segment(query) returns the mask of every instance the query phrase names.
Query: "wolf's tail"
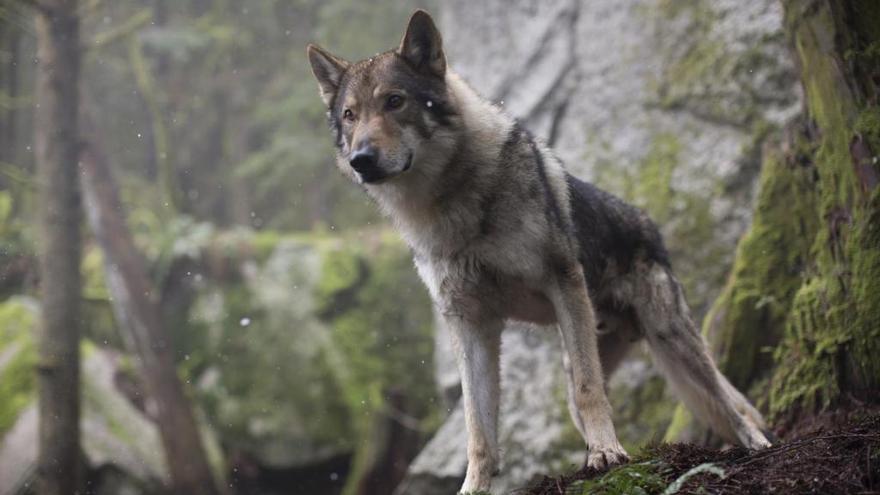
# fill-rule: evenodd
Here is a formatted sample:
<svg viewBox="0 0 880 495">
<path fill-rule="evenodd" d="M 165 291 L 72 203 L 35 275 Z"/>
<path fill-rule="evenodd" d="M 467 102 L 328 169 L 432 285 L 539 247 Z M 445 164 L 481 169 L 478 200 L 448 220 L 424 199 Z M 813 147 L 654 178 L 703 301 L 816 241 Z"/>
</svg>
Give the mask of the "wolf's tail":
<svg viewBox="0 0 880 495">
<path fill-rule="evenodd" d="M 759 449 L 770 445 L 760 430 L 766 426 L 762 416 L 749 402 L 718 370 L 709 353 L 704 340 L 693 321 L 680 284 L 666 267 L 655 265 L 640 283 L 639 303 L 635 309 L 655 363 L 668 380 L 675 392 L 695 416 L 727 441 L 739 443 L 748 448 Z"/>
</svg>

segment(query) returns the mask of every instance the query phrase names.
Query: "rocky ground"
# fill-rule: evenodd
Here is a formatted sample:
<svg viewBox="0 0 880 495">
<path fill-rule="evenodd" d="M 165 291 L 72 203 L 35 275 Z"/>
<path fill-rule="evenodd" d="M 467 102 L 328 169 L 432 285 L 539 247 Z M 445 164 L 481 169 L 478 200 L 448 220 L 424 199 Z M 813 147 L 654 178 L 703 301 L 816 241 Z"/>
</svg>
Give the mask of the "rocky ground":
<svg viewBox="0 0 880 495">
<path fill-rule="evenodd" d="M 808 494 L 867 494 L 880 493 L 880 413 L 867 411 L 821 415 L 788 431 L 787 439 L 764 451 L 752 452 L 739 448 L 723 450 L 708 449 L 689 444 L 658 444 L 646 447 L 629 464 L 603 474 L 587 469 L 557 477 L 547 476 L 531 487 L 518 492 L 524 495 L 619 494 L 742 494 L 765 493 Z"/>
</svg>

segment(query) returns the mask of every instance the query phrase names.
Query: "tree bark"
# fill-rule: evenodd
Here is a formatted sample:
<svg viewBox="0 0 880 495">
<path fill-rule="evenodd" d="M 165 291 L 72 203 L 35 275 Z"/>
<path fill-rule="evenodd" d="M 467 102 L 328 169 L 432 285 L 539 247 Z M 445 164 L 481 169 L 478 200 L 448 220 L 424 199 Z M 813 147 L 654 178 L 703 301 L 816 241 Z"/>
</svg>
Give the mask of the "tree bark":
<svg viewBox="0 0 880 495">
<path fill-rule="evenodd" d="M 776 420 L 793 420 L 851 400 L 873 402 L 880 400 L 880 253 L 880 110 L 878 104 L 880 73 L 880 4 L 874 0 L 784 0 L 786 29 L 798 64 L 805 97 L 804 119 L 790 126 L 779 144 L 765 151 L 760 193 L 752 227 L 739 244 L 734 268 L 726 288 L 706 319 L 705 330 L 715 347 L 723 371 L 741 388 L 757 387 L 767 397 L 766 406 Z"/>
<path fill-rule="evenodd" d="M 218 493 L 189 400 L 186 396 L 176 372 L 172 349 L 162 321 L 159 295 L 149 279 L 144 260 L 137 250 L 126 224 L 110 168 L 103 154 L 92 138 L 82 153 L 83 183 L 87 214 L 90 226 L 104 254 L 106 280 L 113 297 L 113 308 L 124 334 L 126 342 L 138 356 L 149 396 L 157 405 L 156 419 L 171 475 L 173 493 L 180 495 L 214 495 Z"/>
<path fill-rule="evenodd" d="M 80 409 L 79 393 L 80 261 L 80 205 L 78 173 L 79 137 L 78 133 L 79 25 L 76 0 L 44 0 L 38 4 L 36 24 L 38 66 L 36 78 L 35 137 L 40 204 L 40 233 L 39 254 L 42 303 L 38 363 L 39 443 L 37 490 L 41 495 L 73 493 L 80 485 L 79 425 Z"/>
<path fill-rule="evenodd" d="M 880 3 L 873 0 L 835 0 L 815 1 L 785 0 L 786 28 L 796 49 L 811 130 L 803 143 L 794 150 L 815 168 L 816 178 L 812 191 L 818 204 L 815 217 L 818 227 L 805 277 L 794 296 L 781 341 L 774 355 L 778 364 L 771 381 L 770 409 L 776 414 L 794 417 L 853 398 L 875 402 L 880 400 L 880 278 L 880 162 L 880 111 L 877 98 L 880 87 Z"/>
<path fill-rule="evenodd" d="M 6 19 L 0 18 L 0 54 L 3 58 L 3 69 L 0 75 L 0 94 L 10 102 L 9 107 L 0 110 L 0 161 L 7 164 L 16 163 L 18 113 L 20 49 L 20 43 L 22 31 L 13 21 L 12 16 L 16 15 L 17 11 L 14 7 L 8 11 L 0 14 L 10 17 Z M 0 187 L 6 186 L 4 179 L 0 177 Z"/>
</svg>

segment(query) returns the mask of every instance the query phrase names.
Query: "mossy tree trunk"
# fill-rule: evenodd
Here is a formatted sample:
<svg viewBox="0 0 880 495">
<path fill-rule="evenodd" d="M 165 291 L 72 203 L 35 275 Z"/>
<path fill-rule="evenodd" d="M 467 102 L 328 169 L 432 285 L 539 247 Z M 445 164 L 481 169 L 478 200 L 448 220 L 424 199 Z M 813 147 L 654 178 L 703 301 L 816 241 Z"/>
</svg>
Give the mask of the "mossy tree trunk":
<svg viewBox="0 0 880 495">
<path fill-rule="evenodd" d="M 773 354 L 778 364 L 771 380 L 770 409 L 775 414 L 797 415 L 853 397 L 862 400 L 878 400 L 880 383 L 880 268 L 880 163 L 880 111 L 877 98 L 880 87 L 880 4 L 874 0 L 841 0 L 816 2 L 784 1 L 787 27 L 797 54 L 807 105 L 807 113 L 812 131 L 804 157 L 816 171 L 816 182 L 812 193 L 817 195 L 816 217 L 818 228 L 800 286 L 793 299 L 779 346 Z"/>
<path fill-rule="evenodd" d="M 80 486 L 79 422 L 80 414 L 79 383 L 79 351 L 81 282 L 80 271 L 80 203 L 78 175 L 79 136 L 78 123 L 79 93 L 79 21 L 76 0 L 33 0 L 36 14 L 37 59 L 35 123 L 34 133 L 40 209 L 39 271 L 41 298 L 41 322 L 39 336 L 38 390 L 39 426 L 37 492 L 46 495 L 74 493 Z"/>
<path fill-rule="evenodd" d="M 806 104 L 802 121 L 789 126 L 780 142 L 766 147 L 759 196 L 752 227 L 740 242 L 730 281 L 705 320 L 704 329 L 716 352 L 723 372 L 741 389 L 759 389 L 768 397 L 765 404 L 775 419 L 794 419 L 849 400 L 876 401 L 880 398 L 880 232 L 880 163 L 880 112 L 877 99 L 880 86 L 880 4 L 874 0 L 784 0 L 786 28 L 799 67 Z"/>
</svg>

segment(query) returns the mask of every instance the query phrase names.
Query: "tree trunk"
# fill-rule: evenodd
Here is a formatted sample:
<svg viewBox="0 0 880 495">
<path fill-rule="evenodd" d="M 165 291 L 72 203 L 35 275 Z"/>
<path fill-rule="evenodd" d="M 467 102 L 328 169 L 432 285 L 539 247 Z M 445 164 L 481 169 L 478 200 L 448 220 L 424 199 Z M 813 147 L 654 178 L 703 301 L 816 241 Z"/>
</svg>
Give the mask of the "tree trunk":
<svg viewBox="0 0 880 495">
<path fill-rule="evenodd" d="M 0 60 L 3 68 L 0 74 L 0 95 L 9 102 L 8 108 L 0 108 L 0 162 L 7 164 L 16 163 L 16 152 L 18 148 L 16 141 L 18 119 L 19 75 L 21 28 L 13 21 L 13 16 L 17 14 L 17 9 L 13 8 L 9 11 L 0 12 Z M 4 179 L 0 176 L 0 187 L 5 187 Z M 3 15 L 10 16 L 3 20 Z"/>
<path fill-rule="evenodd" d="M 82 153 L 83 185 L 89 223 L 104 254 L 106 280 L 113 297 L 113 308 L 128 343 L 139 356 L 142 372 L 149 396 L 157 405 L 156 419 L 171 475 L 173 493 L 180 495 L 214 495 L 218 493 L 190 404 L 177 375 L 170 341 L 163 325 L 157 292 L 150 282 L 143 258 L 137 250 L 125 222 L 123 211 L 109 167 L 99 147 L 92 141 Z"/>
<path fill-rule="evenodd" d="M 39 250 L 42 305 L 39 344 L 38 382 L 39 394 L 39 446 L 37 490 L 41 495 L 72 493 L 79 487 L 79 427 L 80 405 L 79 399 L 80 253 L 80 207 L 78 172 L 79 137 L 78 130 L 79 25 L 76 0 L 44 0 L 37 7 L 36 31 L 38 47 L 35 120 L 36 162 L 40 195 L 40 235 Z"/>
<path fill-rule="evenodd" d="M 880 4 L 874 0 L 828 0 L 819 2 L 785 1 L 787 27 L 797 52 L 811 126 L 816 130 L 807 134 L 807 151 L 795 150 L 816 169 L 815 186 L 804 194 L 815 194 L 818 206 L 814 214 L 818 227 L 804 280 L 795 294 L 776 356 L 778 365 L 771 382 L 770 408 L 774 413 L 795 416 L 851 398 L 876 401 L 880 398 L 880 293 L 880 165 L 876 154 L 880 153 L 880 111 L 877 100 L 880 75 Z"/>
<path fill-rule="evenodd" d="M 880 236 L 880 163 L 880 111 L 877 98 L 880 82 L 880 4 L 874 0 L 785 0 L 786 28 L 798 62 L 806 103 L 804 120 L 788 128 L 781 146 L 765 151 L 760 194 L 752 227 L 740 242 L 733 271 L 726 288 L 706 319 L 705 329 L 718 354 L 722 369 L 739 388 L 758 387 L 769 393 L 768 408 L 776 419 L 795 419 L 850 400 L 877 402 L 880 397 Z"/>
</svg>

